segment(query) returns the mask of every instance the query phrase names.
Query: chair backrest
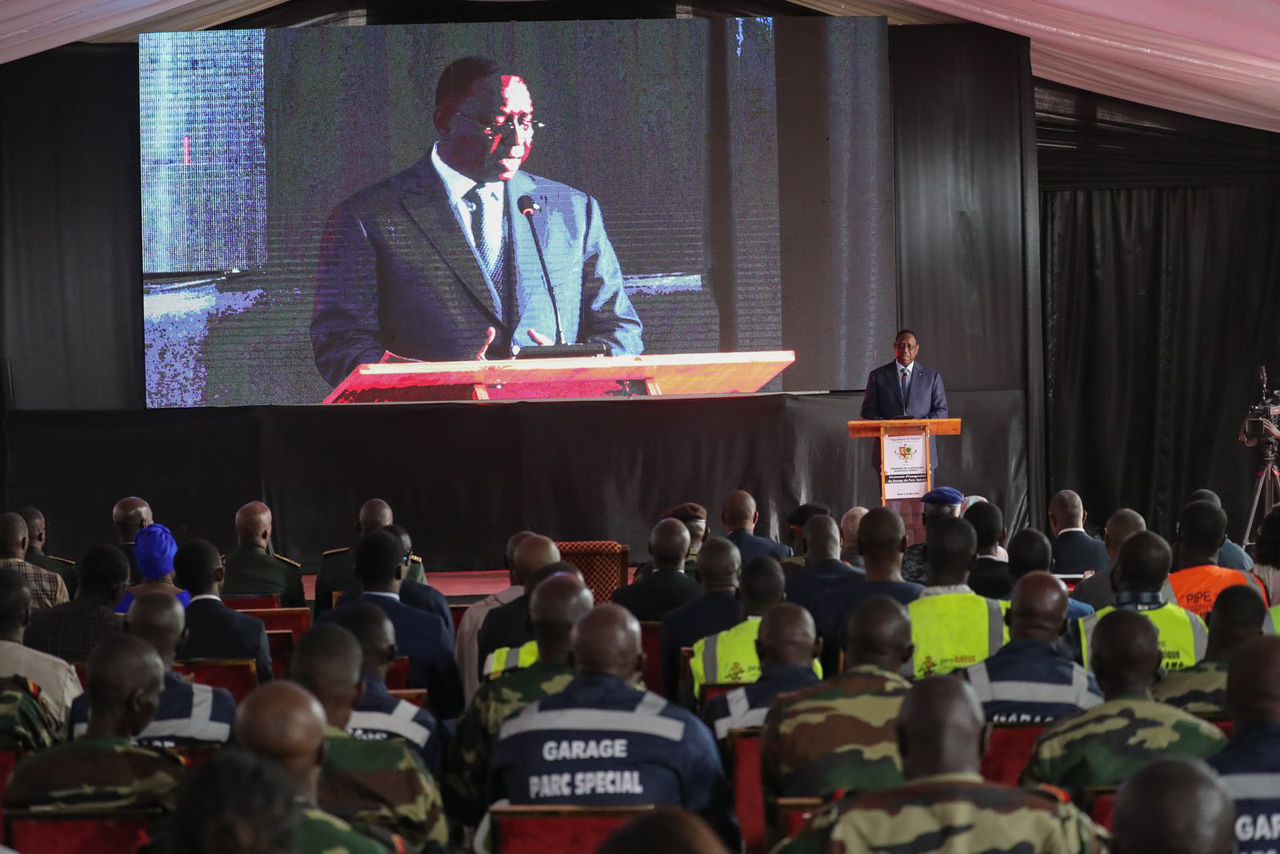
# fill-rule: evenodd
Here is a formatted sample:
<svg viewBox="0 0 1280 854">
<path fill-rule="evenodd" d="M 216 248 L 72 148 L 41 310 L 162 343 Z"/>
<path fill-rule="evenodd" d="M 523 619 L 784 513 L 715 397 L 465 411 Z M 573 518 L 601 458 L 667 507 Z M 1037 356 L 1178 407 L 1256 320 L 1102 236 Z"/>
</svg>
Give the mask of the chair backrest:
<svg viewBox="0 0 1280 854">
<path fill-rule="evenodd" d="M 336 609 L 341 602 L 345 594 L 345 590 L 336 590 L 331 593 L 331 598 L 330 607 Z"/>
<path fill-rule="evenodd" d="M 43 854 L 79 854 L 90 851 L 100 854 L 133 854 L 152 842 L 147 829 L 162 813 L 154 810 L 136 811 L 118 810 L 107 813 L 51 813 L 14 809 L 5 816 L 5 841 L 8 846 L 20 852 L 39 852 Z"/>
<path fill-rule="evenodd" d="M 1093 787 L 1086 789 L 1085 798 L 1088 813 L 1095 822 L 1109 831 L 1113 828 L 1117 789 L 1113 787 Z"/>
<path fill-rule="evenodd" d="M 1234 732 L 1234 724 L 1228 719 L 1211 719 L 1212 723 L 1219 728 L 1228 739 L 1232 739 Z"/>
<path fill-rule="evenodd" d="M 4 793 L 7 789 L 7 785 L 12 772 L 18 761 L 24 755 L 21 751 L 6 748 L 0 750 L 0 822 L 4 816 L 2 801 Z"/>
<path fill-rule="evenodd" d="M 525 806 L 493 806 L 490 812 L 495 854 L 546 854 L 553 851 L 593 852 L 618 828 L 654 807 L 649 806 L 617 807 Z"/>
<path fill-rule="evenodd" d="M 717 697 L 722 696 L 737 688 L 744 687 L 743 683 L 704 683 L 701 687 L 701 694 L 698 699 L 700 708 L 705 707 L 709 702 Z"/>
<path fill-rule="evenodd" d="M 396 690 L 407 690 L 410 674 L 410 664 L 408 658 L 402 656 L 395 659 L 388 670 L 386 678 L 386 684 L 389 689 Z"/>
<path fill-rule="evenodd" d="M 450 603 L 449 608 L 453 621 L 455 633 L 455 640 L 460 629 L 460 625 L 463 617 L 469 605 L 467 604 L 456 604 Z"/>
<path fill-rule="evenodd" d="M 744 847 L 747 854 L 762 854 L 766 849 L 766 819 L 762 780 L 761 743 L 761 729 L 757 727 L 730 730 L 729 737 L 733 762 L 733 780 L 736 806 Z"/>
<path fill-rule="evenodd" d="M 804 797 L 782 797 L 777 799 L 778 824 L 785 837 L 789 839 L 796 837 L 803 829 L 805 824 L 824 803 L 820 798 Z"/>
<path fill-rule="evenodd" d="M 662 694 L 664 690 L 663 681 L 663 665 L 661 653 L 661 622 L 640 622 L 641 630 L 642 649 L 645 655 L 643 678 L 646 689 L 655 693 Z M 677 698 L 668 697 L 669 701 Z"/>
<path fill-rule="evenodd" d="M 287 630 L 293 632 L 295 645 L 311 627 L 311 611 L 308 607 L 296 608 L 246 609 L 242 612 L 263 620 L 267 630 Z"/>
<path fill-rule="evenodd" d="M 399 699 L 407 701 L 419 707 L 425 708 L 428 694 L 427 689 L 388 689 L 390 695 Z"/>
<path fill-rule="evenodd" d="M 193 659 L 174 662 L 174 671 L 183 675 L 189 675 L 195 683 L 228 689 L 237 703 L 243 700 L 258 684 L 257 666 L 256 661 L 249 659 Z"/>
<path fill-rule="evenodd" d="M 280 609 L 280 594 L 247 594 L 245 595 L 232 595 L 223 597 L 224 604 L 231 609 L 239 611 L 254 609 Z"/>
<path fill-rule="evenodd" d="M 582 572 L 586 585 L 592 592 L 597 603 L 610 602 L 613 592 L 626 585 L 629 554 L 629 546 L 613 541 L 569 541 L 557 543 L 563 561 L 573 564 Z"/>
<path fill-rule="evenodd" d="M 1036 742 L 1046 727 L 1040 724 L 1032 725 L 998 725 L 992 728 L 989 746 L 982 762 L 982 776 L 990 782 L 1017 786 L 1023 773 L 1031 759 Z"/>
<path fill-rule="evenodd" d="M 294 646 L 294 634 L 288 630 L 281 629 L 277 630 L 268 630 L 267 635 L 272 666 L 273 678 L 287 678 Z"/>
</svg>

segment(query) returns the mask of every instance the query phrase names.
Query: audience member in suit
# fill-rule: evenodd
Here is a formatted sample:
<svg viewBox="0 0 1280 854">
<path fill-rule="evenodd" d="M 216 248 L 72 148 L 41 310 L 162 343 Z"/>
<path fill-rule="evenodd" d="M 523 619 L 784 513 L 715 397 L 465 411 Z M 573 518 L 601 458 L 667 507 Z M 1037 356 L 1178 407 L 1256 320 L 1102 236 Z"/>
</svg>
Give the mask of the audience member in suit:
<svg viewBox="0 0 1280 854">
<path fill-rule="evenodd" d="M 153 523 L 152 509 L 144 499 L 137 497 L 127 497 L 120 500 L 114 505 L 112 515 L 117 534 L 118 543 L 127 558 L 130 569 L 130 585 L 142 582 L 142 577 L 137 568 L 134 552 L 134 546 L 137 532 Z"/>
<path fill-rule="evenodd" d="M 921 365 L 916 361 L 920 348 L 917 337 L 911 329 L 901 329 L 894 339 L 895 360 L 872 370 L 867 379 L 860 415 L 862 419 L 874 420 L 895 419 L 936 419 L 949 417 L 949 407 L 942 379 L 938 371 Z M 938 461 L 936 441 L 930 438 L 930 458 L 935 469 Z M 880 455 L 877 446 L 875 464 L 878 470 Z"/>
<path fill-rule="evenodd" d="M 1052 572 L 1054 567 L 1051 544 L 1046 536 L 1041 532 L 1028 528 L 1017 533 L 1009 542 L 1008 550 L 1009 556 L 1008 573 L 1015 585 L 1020 578 L 1030 573 L 1038 571 Z M 1077 621 L 1091 615 L 1095 611 L 1092 607 L 1081 601 L 1069 599 L 1067 611 L 1067 621 L 1069 626 L 1075 626 Z M 1010 597 L 999 597 L 1006 600 Z"/>
<path fill-rule="evenodd" d="M 839 559 L 841 541 L 837 522 L 829 515 L 815 515 L 806 522 L 804 538 L 806 543 L 805 566 L 788 574 L 786 582 L 786 599 L 803 607 L 812 614 L 817 612 L 822 602 L 833 590 L 864 579 L 864 572 L 853 568 Z"/>
<path fill-rule="evenodd" d="M 1052 497 L 1049 507 L 1049 521 L 1053 536 L 1054 572 L 1058 574 L 1082 574 L 1086 572 L 1098 572 L 1108 568 L 1110 564 L 1105 545 L 1088 534 L 1084 529 L 1087 513 L 1078 494 L 1070 490 L 1062 490 Z"/>
<path fill-rule="evenodd" d="M 806 565 L 805 559 L 807 544 L 805 527 L 810 519 L 818 515 L 831 516 L 833 512 L 828 505 L 817 503 L 804 503 L 790 513 L 787 518 L 788 536 L 793 553 L 792 557 L 784 559 L 780 562 L 784 570 L 789 573 Z"/>
<path fill-rule="evenodd" d="M 73 667 L 65 660 L 30 648 L 23 645 L 24 633 L 32 615 L 30 587 L 18 571 L 11 569 L 0 569 L 0 676 L 7 677 L 17 676 L 39 685 L 39 697 L 60 725 L 65 722 L 72 701 L 82 693 L 80 681 Z"/>
<path fill-rule="evenodd" d="M 659 621 L 671 610 L 699 598 L 702 591 L 700 585 L 682 570 L 690 545 L 689 530 L 682 521 L 668 518 L 659 522 L 650 533 L 649 548 L 654 568 L 645 578 L 613 593 L 613 602 L 626 608 L 640 621 Z"/>
<path fill-rule="evenodd" d="M 279 595 L 282 607 L 306 607 L 306 601 L 298 563 L 271 551 L 272 515 L 268 505 L 259 501 L 253 501 L 242 506 L 236 513 L 235 524 L 238 546 L 225 559 L 226 578 L 223 591 L 227 595 Z"/>
<path fill-rule="evenodd" d="M 478 658 L 478 633 L 489 613 L 496 608 L 514 601 L 524 595 L 523 579 L 514 570 L 514 552 L 525 537 L 534 536 L 532 531 L 521 531 L 509 536 L 504 553 L 504 568 L 508 571 L 511 587 L 490 595 L 468 607 L 459 621 L 456 637 L 456 657 L 462 676 L 466 703 L 470 703 L 479 687 L 480 673 L 484 660 Z"/>
<path fill-rule="evenodd" d="M 677 698 L 681 669 L 681 648 L 690 647 L 700 638 L 728 629 L 742 620 L 741 607 L 737 597 L 741 560 L 738 548 L 728 539 L 712 537 L 704 544 L 698 560 L 698 572 L 704 592 L 700 598 L 671 611 L 662 619 L 661 646 L 664 695 L 670 699 Z"/>
<path fill-rule="evenodd" d="M 773 540 L 755 535 L 754 530 L 759 521 L 759 515 L 755 499 L 747 491 L 739 490 L 732 493 L 725 501 L 722 511 L 722 521 L 728 531 L 726 538 L 736 546 L 743 565 L 756 557 L 765 556 L 780 560 L 792 556 L 792 549 Z"/>
<path fill-rule="evenodd" d="M 847 510 L 840 520 L 841 548 L 840 558 L 854 568 L 865 568 L 862 557 L 858 549 L 858 532 L 861 521 L 868 511 L 866 507 L 856 506 Z"/>
<path fill-rule="evenodd" d="M 560 561 L 560 552 L 554 541 L 547 537 L 536 534 L 523 539 L 515 549 L 513 559 L 515 575 L 521 579 L 524 590 L 521 596 L 507 604 L 495 608 L 488 613 L 477 635 L 478 663 L 481 668 L 490 653 L 501 647 L 517 648 L 534 639 L 528 617 L 529 609 L 529 595 L 533 590 L 532 577 L 535 572 Z"/>
<path fill-rule="evenodd" d="M 326 551 L 322 557 L 316 581 L 314 610 L 317 618 L 333 607 L 333 597 L 335 593 L 359 587 L 354 575 L 354 546 Z M 385 500 L 378 498 L 368 500 L 360 507 L 354 527 L 356 542 L 365 535 L 393 524 L 394 520 L 392 508 Z"/>
<path fill-rule="evenodd" d="M 40 510 L 32 506 L 25 506 L 18 511 L 28 525 L 28 547 L 24 560 L 46 570 L 59 574 L 66 585 L 69 597 L 75 597 L 77 590 L 77 580 L 74 561 L 46 554 L 48 530 L 46 519 Z"/>
<path fill-rule="evenodd" d="M 186 617 L 187 637 L 178 654 L 179 659 L 247 659 L 256 661 L 259 684 L 272 679 L 272 664 L 265 626 L 262 620 L 236 611 L 226 606 L 219 596 L 225 576 L 225 569 L 217 549 L 206 540 L 192 540 L 182 546 L 173 560 L 177 582 L 192 595 Z"/>
<path fill-rule="evenodd" d="M 1217 565 L 1224 568 L 1233 569 L 1245 572 L 1251 571 L 1254 566 L 1254 560 L 1242 547 L 1228 538 L 1223 543 L 1219 551 Z M 1208 501 L 1223 510 L 1221 500 L 1216 492 L 1208 489 L 1197 489 L 1188 496 L 1185 504 L 1190 504 L 1197 501 Z"/>
<path fill-rule="evenodd" d="M 1121 548 L 1127 540 L 1135 534 L 1146 530 L 1145 520 L 1140 514 L 1130 508 L 1122 508 L 1115 511 L 1108 520 L 1104 529 L 1103 542 L 1108 554 L 1109 566 L 1082 580 L 1071 593 L 1071 599 L 1090 605 L 1095 611 L 1114 604 L 1116 593 L 1110 579 Z M 1167 592 L 1172 602 L 1172 589 L 1166 583 Z"/>
<path fill-rule="evenodd" d="M 977 535 L 978 550 L 974 566 L 969 575 L 968 584 L 977 594 L 990 598 L 1000 599 L 1010 597 L 1013 585 L 1008 569 L 1008 561 L 997 558 L 998 551 L 1005 543 L 1007 534 L 1001 509 L 990 502 L 980 501 L 969 508 L 964 517 L 974 528 Z"/>
<path fill-rule="evenodd" d="M 400 590 L 401 601 L 406 605 L 433 613 L 441 618 L 452 637 L 455 630 L 453 618 L 446 597 L 438 590 L 426 583 L 424 572 L 422 582 L 406 579 L 402 582 Z M 420 565 L 413 553 L 413 545 L 409 533 L 399 525 L 391 524 L 385 528 L 400 538 L 405 549 L 410 555 L 411 567 Z M 359 587 L 358 580 L 350 591 L 352 595 L 358 595 Z"/>
<path fill-rule="evenodd" d="M 433 614 L 409 607 L 400 601 L 398 591 L 409 560 L 399 537 L 383 529 L 363 537 L 356 549 L 356 573 L 365 590 L 360 596 L 321 616 L 321 623 L 339 620 L 345 611 L 358 602 L 370 602 L 382 609 L 394 626 L 398 652 L 410 659 L 410 687 L 428 689 L 428 706 L 438 719 L 445 720 L 458 716 L 463 707 L 461 680 L 454 657 L 453 639 L 440 618 Z"/>
<path fill-rule="evenodd" d="M 124 553 L 115 545 L 101 544 L 92 548 L 79 562 L 80 583 L 76 599 L 48 610 L 34 612 L 23 642 L 29 647 L 58 657 L 72 664 L 87 661 L 92 651 L 101 639 L 123 631 L 123 619 L 113 610 L 123 596 L 129 581 L 129 565 Z"/>
</svg>

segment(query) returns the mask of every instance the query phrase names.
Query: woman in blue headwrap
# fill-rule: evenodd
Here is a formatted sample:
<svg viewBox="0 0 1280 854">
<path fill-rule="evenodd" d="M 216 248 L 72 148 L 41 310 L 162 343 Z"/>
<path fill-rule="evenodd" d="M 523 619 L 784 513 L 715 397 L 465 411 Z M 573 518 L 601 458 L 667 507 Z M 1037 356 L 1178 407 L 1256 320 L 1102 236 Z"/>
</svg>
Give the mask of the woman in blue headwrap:
<svg viewBox="0 0 1280 854">
<path fill-rule="evenodd" d="M 138 568 L 145 581 L 128 589 L 120 603 L 115 609 L 116 613 L 126 613 L 135 598 L 148 593 L 164 593 L 176 596 L 184 608 L 189 604 L 190 594 L 172 583 L 174 572 L 173 561 L 178 549 L 176 542 L 168 528 L 160 524 L 152 524 L 138 531 L 135 541 L 135 554 Z"/>
</svg>

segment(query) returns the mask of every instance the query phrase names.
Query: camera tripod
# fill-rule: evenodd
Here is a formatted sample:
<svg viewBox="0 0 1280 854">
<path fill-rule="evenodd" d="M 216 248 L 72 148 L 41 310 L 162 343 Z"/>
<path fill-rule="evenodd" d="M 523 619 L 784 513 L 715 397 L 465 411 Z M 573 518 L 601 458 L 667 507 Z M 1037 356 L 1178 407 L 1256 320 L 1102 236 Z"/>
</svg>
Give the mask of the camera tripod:
<svg viewBox="0 0 1280 854">
<path fill-rule="evenodd" d="M 1280 468 L 1277 464 L 1278 451 L 1277 451 L 1278 441 L 1271 437 L 1266 437 L 1263 444 L 1263 461 L 1256 478 L 1251 510 L 1242 542 L 1247 545 L 1252 542 L 1252 534 L 1255 529 L 1255 522 L 1258 518 L 1259 505 L 1262 504 L 1262 519 L 1267 516 L 1280 498 Z"/>
</svg>

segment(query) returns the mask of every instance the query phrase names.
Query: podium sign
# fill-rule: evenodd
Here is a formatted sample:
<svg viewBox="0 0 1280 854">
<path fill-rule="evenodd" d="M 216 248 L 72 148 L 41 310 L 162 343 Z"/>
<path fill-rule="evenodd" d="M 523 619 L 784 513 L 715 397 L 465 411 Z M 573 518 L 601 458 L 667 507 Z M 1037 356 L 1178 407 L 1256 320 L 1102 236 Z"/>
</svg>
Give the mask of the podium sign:
<svg viewBox="0 0 1280 854">
<path fill-rule="evenodd" d="M 882 455 L 881 468 L 883 475 L 883 500 L 921 498 L 930 490 L 929 444 L 923 432 L 903 435 L 886 435 L 881 444 Z"/>
</svg>

